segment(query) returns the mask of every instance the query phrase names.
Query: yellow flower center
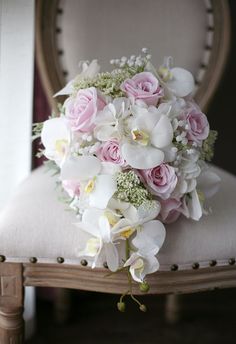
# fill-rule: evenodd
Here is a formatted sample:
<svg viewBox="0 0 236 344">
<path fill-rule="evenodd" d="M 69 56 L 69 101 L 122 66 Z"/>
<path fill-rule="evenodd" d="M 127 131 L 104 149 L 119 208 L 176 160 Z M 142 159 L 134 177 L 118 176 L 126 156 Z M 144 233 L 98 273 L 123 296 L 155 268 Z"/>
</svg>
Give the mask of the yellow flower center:
<svg viewBox="0 0 236 344">
<path fill-rule="evenodd" d="M 94 190 L 95 186 L 95 178 L 94 178 L 90 180 L 89 180 L 86 186 L 85 187 L 85 191 L 86 193 L 90 193 Z"/>
<path fill-rule="evenodd" d="M 113 226 L 119 221 L 119 217 L 115 215 L 115 214 L 110 211 L 106 210 L 104 213 L 105 217 L 107 218 L 110 225 Z"/>
<path fill-rule="evenodd" d="M 123 238 L 127 239 L 134 233 L 135 229 L 131 227 L 128 227 L 128 228 L 120 233 L 120 234 Z"/>
<path fill-rule="evenodd" d="M 165 67 L 160 67 L 158 71 L 158 72 L 163 80 L 165 82 L 166 82 L 174 77 L 173 76 L 173 75 L 169 69 Z"/>
<path fill-rule="evenodd" d="M 68 140 L 64 139 L 59 139 L 61 140 L 56 140 L 55 145 L 55 149 L 57 153 L 63 156 L 65 154 L 66 148 L 68 145 Z"/>
<path fill-rule="evenodd" d="M 205 199 L 205 195 L 204 194 L 201 190 L 197 190 L 197 192 L 200 203 L 204 203 Z"/>
<path fill-rule="evenodd" d="M 139 258 L 132 264 L 132 268 L 135 270 L 137 270 L 142 271 L 144 268 L 144 263 L 143 259 Z"/>
<path fill-rule="evenodd" d="M 145 146 L 147 145 L 149 141 L 149 136 L 147 132 L 136 129 L 133 129 L 135 130 L 132 130 L 132 139 L 137 142 Z"/>
</svg>

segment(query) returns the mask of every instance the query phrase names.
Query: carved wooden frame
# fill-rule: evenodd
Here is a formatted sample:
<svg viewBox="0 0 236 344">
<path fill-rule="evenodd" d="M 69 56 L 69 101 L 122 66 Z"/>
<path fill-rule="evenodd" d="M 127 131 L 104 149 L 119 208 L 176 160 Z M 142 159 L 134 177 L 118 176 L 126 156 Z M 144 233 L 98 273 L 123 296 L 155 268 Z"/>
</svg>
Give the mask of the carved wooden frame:
<svg viewBox="0 0 236 344">
<path fill-rule="evenodd" d="M 50 106 L 56 110 L 56 103 L 53 94 L 63 87 L 65 83 L 64 75 L 59 63 L 59 58 L 60 52 L 57 47 L 56 42 L 56 35 L 60 32 L 60 28 L 56 28 L 56 17 L 61 10 L 58 8 L 59 0 L 37 0 L 36 15 L 36 55 L 37 63 L 45 90 Z M 223 73 L 229 50 L 230 42 L 230 18 L 228 0 L 211 0 L 212 8 L 214 16 L 214 27 L 208 27 L 209 32 L 214 30 L 214 37 L 213 44 L 211 48 L 211 56 L 207 67 L 202 64 L 202 68 L 207 68 L 196 95 L 195 99 L 202 109 L 206 110 L 216 90 Z M 57 100 L 61 101 L 63 98 L 58 97 Z M 210 49 L 206 45 L 205 49 Z"/>
</svg>

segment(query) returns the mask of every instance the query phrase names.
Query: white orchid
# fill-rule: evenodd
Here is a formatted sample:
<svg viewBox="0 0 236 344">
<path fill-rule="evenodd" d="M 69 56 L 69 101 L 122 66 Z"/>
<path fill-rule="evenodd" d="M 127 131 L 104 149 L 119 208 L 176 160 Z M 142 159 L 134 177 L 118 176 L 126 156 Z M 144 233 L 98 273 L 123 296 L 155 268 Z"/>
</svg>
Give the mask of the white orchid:
<svg viewBox="0 0 236 344">
<path fill-rule="evenodd" d="M 157 259 L 154 255 L 150 255 L 148 254 L 144 256 L 145 255 L 141 255 L 137 252 L 134 252 L 126 262 L 125 261 L 124 267 L 130 267 L 129 270 L 133 279 L 137 282 L 142 283 L 144 280 L 146 275 L 152 273 L 156 272 L 159 268 L 159 263 Z"/>
<path fill-rule="evenodd" d="M 172 196 L 177 198 L 178 199 L 184 195 L 184 194 L 188 194 L 192 192 L 196 187 L 197 183 L 197 178 L 200 174 L 201 172 L 201 168 L 199 164 L 199 156 L 200 154 L 198 150 L 192 148 L 191 153 L 185 152 L 179 155 L 179 160 L 177 161 L 178 179 L 177 185 Z"/>
<path fill-rule="evenodd" d="M 202 171 L 197 180 L 197 188 L 202 192 L 203 192 L 205 198 L 208 199 L 214 196 L 218 191 L 220 187 L 221 178 L 215 173 L 211 171 L 207 165 L 204 165 Z"/>
<path fill-rule="evenodd" d="M 71 139 L 71 134 L 67 126 L 66 120 L 62 116 L 57 118 L 53 118 L 48 120 L 44 122 L 41 134 L 41 141 L 45 148 L 44 155 L 50 160 L 55 161 L 57 165 L 61 166 L 63 163 L 68 153 Z"/>
<path fill-rule="evenodd" d="M 188 71 L 182 68 L 178 67 L 172 67 L 173 62 L 171 57 L 165 57 L 163 65 L 158 69 L 158 74 L 152 64 L 149 61 L 146 66 L 146 70 L 150 71 L 157 77 L 169 98 L 178 97 L 185 97 L 189 95 L 194 91 L 195 85 L 194 79 L 192 74 Z"/>
<path fill-rule="evenodd" d="M 207 214 L 208 213 L 203 207 L 205 200 L 211 198 L 218 190 L 220 186 L 220 181 L 221 181 L 220 177 L 210 170 L 205 166 L 205 169 L 203 168 L 202 172 L 197 179 L 196 188 L 190 193 L 185 195 L 183 200 L 182 213 L 188 218 L 198 221 L 202 217 L 203 213 Z"/>
<path fill-rule="evenodd" d="M 106 209 L 89 208 L 84 211 L 82 217 L 81 222 L 77 223 L 78 228 L 87 234 L 84 238 L 81 236 L 81 247 L 78 253 L 79 256 L 90 257 L 90 259 L 93 267 L 103 266 L 104 258 L 107 263 L 110 270 L 114 271 L 118 269 L 121 259 L 124 258 L 124 241 L 130 238 L 137 231 L 141 231 L 140 226 L 146 230 L 146 235 L 150 234 L 150 242 L 155 243 L 155 246 L 150 247 L 152 254 L 158 252 L 161 241 L 161 231 L 165 227 L 160 228 L 159 221 L 149 221 L 157 216 L 160 210 L 160 205 L 155 201 L 151 207 L 141 207 L 137 209 L 129 203 L 118 201 L 114 199 L 111 199 Z M 156 226 L 156 232 L 155 234 L 151 232 L 152 225 Z M 137 236 L 137 243 L 141 235 L 140 232 Z M 141 248 L 140 252 L 145 252 L 145 250 Z"/>
<path fill-rule="evenodd" d="M 119 212 L 124 218 L 128 226 L 132 226 L 134 228 L 138 228 L 145 223 L 146 223 L 154 219 L 158 216 L 161 207 L 159 202 L 154 200 L 143 204 L 137 208 L 135 207 L 131 204 L 127 202 L 123 202 L 112 198 L 108 204 L 108 209 L 109 209 L 114 212 L 118 210 Z"/>
<path fill-rule="evenodd" d="M 96 76 L 99 72 L 100 68 L 100 66 L 97 62 L 97 60 L 92 60 L 91 64 L 86 61 L 81 61 L 79 64 L 79 73 L 75 78 L 70 81 L 58 92 L 53 96 L 56 97 L 62 95 L 71 95 L 69 94 L 73 93 L 74 89 L 73 85 L 80 80 L 84 78 L 92 78 Z"/>
<path fill-rule="evenodd" d="M 95 120 L 96 127 L 94 131 L 94 135 L 98 140 L 102 141 L 106 141 L 110 139 L 121 139 L 124 128 L 124 122 L 126 118 L 130 115 L 130 100 L 126 98 L 120 97 L 122 98 L 117 98 L 112 102 L 105 106 L 103 110 L 99 112 Z"/>
<path fill-rule="evenodd" d="M 101 257 L 104 257 L 105 261 L 107 262 L 108 266 L 111 271 L 116 271 L 119 266 L 119 256 L 117 248 L 113 241 L 112 234 L 109 221 L 102 210 L 96 209 L 86 209 L 83 215 L 81 222 L 76 225 L 83 231 L 89 235 L 86 241 L 84 249 L 78 252 L 78 256 L 83 256 L 92 259 L 92 268 L 94 268 L 102 265 L 102 261 Z"/>
<path fill-rule="evenodd" d="M 164 161 L 165 155 L 163 150 L 171 145 L 173 137 L 173 131 L 171 123 L 167 115 L 162 113 L 160 109 L 152 106 L 148 108 L 142 107 L 136 105 L 132 107 L 133 117 L 130 118 L 129 125 L 130 134 L 124 141 L 121 148 L 122 156 L 131 167 L 141 169 L 145 169 L 152 168 L 159 165 Z"/>
<path fill-rule="evenodd" d="M 152 220 L 145 223 L 138 229 L 136 237 L 132 240 L 132 244 L 137 248 L 140 254 L 145 255 L 149 253 L 150 254 L 156 255 L 159 251 L 163 244 L 165 239 L 166 233 L 164 225 L 158 220 Z"/>
<path fill-rule="evenodd" d="M 170 72 L 170 76 L 168 80 L 165 83 L 168 88 L 172 93 L 178 97 L 185 97 L 192 93 L 193 91 L 195 86 L 194 79 L 191 73 L 183 68 L 175 67 L 176 68 L 172 68 L 168 71 Z"/>
<path fill-rule="evenodd" d="M 161 222 L 157 220 L 153 220 L 143 224 L 139 229 L 136 236 L 132 241 L 132 245 L 133 244 L 137 250 L 131 254 L 130 258 L 126 261 L 124 265 L 125 267 L 129 266 L 130 273 L 135 281 L 139 282 L 143 282 L 146 275 L 154 272 L 159 269 L 159 264 L 158 260 L 156 256 L 162 246 L 164 242 L 166 233 L 165 228 Z"/>
<path fill-rule="evenodd" d="M 79 256 L 89 257 L 93 267 L 99 267 L 106 261 L 110 270 L 115 272 L 118 268 L 122 258 L 124 258 L 124 245 L 122 242 L 132 236 L 136 230 L 136 226 L 141 220 L 138 215 L 136 208 L 128 203 L 117 201 L 113 199 L 109 203 L 109 207 L 103 210 L 94 208 L 90 208 L 85 210 L 82 217 L 81 222 L 76 224 L 78 228 L 88 235 L 81 235 L 80 248 L 78 252 Z M 152 214 L 152 216 L 156 216 L 157 212 Z M 150 217 L 150 212 L 145 214 Z M 136 224 L 134 222 L 135 219 Z"/>
<path fill-rule="evenodd" d="M 88 206 L 97 208 L 101 209 L 105 209 L 109 201 L 117 189 L 116 180 L 116 176 L 120 169 L 118 165 L 113 164 L 109 162 L 102 162 L 97 158 L 93 156 L 81 156 L 77 157 L 71 157 L 65 161 L 61 168 L 60 180 L 69 180 L 76 181 L 80 184 L 80 188 L 81 192 L 79 199 L 79 207 L 83 208 Z"/>
<path fill-rule="evenodd" d="M 196 188 L 193 191 L 185 195 L 183 199 L 181 211 L 183 215 L 196 221 L 197 221 L 202 217 L 203 211 L 201 202 L 200 197 Z"/>
</svg>

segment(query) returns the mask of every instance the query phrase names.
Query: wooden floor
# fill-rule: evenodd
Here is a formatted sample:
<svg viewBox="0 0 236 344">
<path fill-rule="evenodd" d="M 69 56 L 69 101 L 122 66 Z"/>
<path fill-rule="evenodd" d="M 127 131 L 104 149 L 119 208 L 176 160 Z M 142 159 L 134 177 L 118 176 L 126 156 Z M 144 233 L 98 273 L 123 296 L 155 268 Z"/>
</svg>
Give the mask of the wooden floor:
<svg viewBox="0 0 236 344">
<path fill-rule="evenodd" d="M 156 297 L 146 296 L 141 298 L 150 310 L 146 313 L 141 313 L 132 302 L 128 302 L 126 313 L 119 313 L 116 309 L 117 296 L 92 293 L 80 294 L 73 292 L 72 297 L 72 309 L 70 313 L 70 318 L 66 324 L 62 325 L 55 322 L 52 303 L 39 301 L 37 308 L 38 315 L 37 324 L 37 334 L 27 344 L 113 344 L 195 344 L 218 344 L 222 343 L 231 344 L 236 343 L 236 290 L 229 290 L 225 291 L 218 291 L 207 293 L 189 295 L 181 297 L 180 302 L 182 306 L 181 319 L 178 324 L 170 325 L 166 323 L 164 313 L 165 297 Z"/>
</svg>

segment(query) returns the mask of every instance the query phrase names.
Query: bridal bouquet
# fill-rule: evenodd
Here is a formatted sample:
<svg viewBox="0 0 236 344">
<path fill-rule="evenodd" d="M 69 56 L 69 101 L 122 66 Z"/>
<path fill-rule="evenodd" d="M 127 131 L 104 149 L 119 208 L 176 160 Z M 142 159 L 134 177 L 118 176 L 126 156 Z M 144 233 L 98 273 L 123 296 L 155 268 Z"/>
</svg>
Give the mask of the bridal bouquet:
<svg viewBox="0 0 236 344">
<path fill-rule="evenodd" d="M 164 243 L 166 232 L 164 225 L 175 221 L 181 216 L 198 221 L 204 213 L 208 212 L 205 202 L 216 191 L 219 178 L 211 172 L 206 164 L 212 158 L 216 131 L 210 131 L 207 118 L 190 96 L 194 89 L 194 80 L 191 73 L 181 68 L 173 67 L 171 58 L 166 58 L 159 68 L 155 69 L 150 61 L 151 56 L 144 47 L 140 55 L 111 60 L 114 70 L 102 73 L 96 60 L 80 63 L 81 73 L 56 95 L 69 95 L 60 109 L 60 115 L 52 117 L 43 123 L 35 125 L 36 131 L 41 134 L 41 140 L 44 147 L 42 153 L 58 170 L 58 181 L 67 196 L 67 202 L 74 211 L 80 244 L 76 253 L 92 268 L 107 266 L 112 272 L 125 270 L 130 278 L 139 283 L 142 291 L 149 290 L 145 276 L 159 270 L 158 253 Z M 124 310 L 123 298 L 118 304 L 119 310 Z M 140 304 L 141 310 L 145 310 L 145 306 Z"/>
</svg>

